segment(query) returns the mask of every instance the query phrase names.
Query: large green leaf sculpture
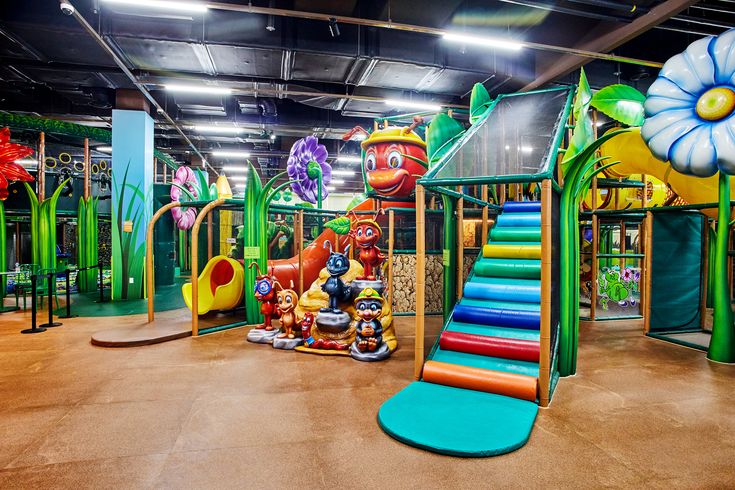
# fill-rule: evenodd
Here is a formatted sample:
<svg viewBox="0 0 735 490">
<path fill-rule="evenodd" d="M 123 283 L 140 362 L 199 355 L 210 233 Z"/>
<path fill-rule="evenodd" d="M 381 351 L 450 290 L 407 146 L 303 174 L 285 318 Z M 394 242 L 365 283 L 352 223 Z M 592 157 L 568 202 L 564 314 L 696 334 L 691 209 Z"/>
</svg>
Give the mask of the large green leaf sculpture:
<svg viewBox="0 0 735 490">
<path fill-rule="evenodd" d="M 575 124 L 571 140 L 565 151 L 562 166 L 566 174 L 568 163 L 593 141 L 594 136 L 591 118 L 589 116 L 589 109 L 592 98 L 592 94 L 584 69 L 581 69 L 580 78 L 573 107 L 573 113 Z"/>
<path fill-rule="evenodd" d="M 77 264 L 80 269 L 93 266 L 98 264 L 98 198 L 90 197 L 88 198 L 81 197 L 78 204 L 77 225 Z M 96 290 L 97 270 L 93 269 L 89 269 L 78 272 L 77 281 L 80 292 L 87 292 Z"/>
<path fill-rule="evenodd" d="M 32 259 L 33 263 L 38 265 L 42 269 L 56 269 L 56 205 L 62 191 L 70 179 L 66 179 L 57 188 L 51 196 L 39 203 L 37 195 L 31 186 L 26 182 L 23 183 L 30 199 L 31 222 L 31 237 Z"/>
<path fill-rule="evenodd" d="M 603 88 L 593 95 L 590 104 L 599 111 L 611 118 L 627 126 L 641 126 L 644 121 L 644 111 L 643 104 L 645 101 L 645 96 L 635 88 L 621 84 L 615 84 Z"/>
</svg>

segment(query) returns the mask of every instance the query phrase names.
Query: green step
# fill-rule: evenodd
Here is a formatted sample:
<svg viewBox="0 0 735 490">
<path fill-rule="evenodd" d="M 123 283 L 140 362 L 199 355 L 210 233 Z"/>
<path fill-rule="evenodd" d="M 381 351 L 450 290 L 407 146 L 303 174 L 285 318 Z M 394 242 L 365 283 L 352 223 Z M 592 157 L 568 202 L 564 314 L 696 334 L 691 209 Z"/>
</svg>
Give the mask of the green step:
<svg viewBox="0 0 735 490">
<path fill-rule="evenodd" d="M 480 276 L 531 279 L 540 279 L 541 273 L 541 261 L 534 259 L 499 259 L 480 257 L 475 263 L 474 270 L 476 274 Z"/>
<path fill-rule="evenodd" d="M 494 227 L 490 233 L 490 242 L 541 242 L 541 229 L 538 227 Z"/>
<path fill-rule="evenodd" d="M 536 341 L 540 341 L 540 335 L 539 331 L 525 329 L 509 328 L 473 324 L 461 322 L 451 321 L 447 326 L 446 331 L 485 336 L 505 338 L 520 340 Z"/>
<path fill-rule="evenodd" d="M 432 357 L 431 360 L 450 364 L 459 365 L 495 371 L 519 374 L 534 377 L 538 377 L 539 373 L 539 367 L 538 363 L 498 358 L 486 356 L 471 354 L 455 351 L 447 351 L 437 348 Z"/>
</svg>

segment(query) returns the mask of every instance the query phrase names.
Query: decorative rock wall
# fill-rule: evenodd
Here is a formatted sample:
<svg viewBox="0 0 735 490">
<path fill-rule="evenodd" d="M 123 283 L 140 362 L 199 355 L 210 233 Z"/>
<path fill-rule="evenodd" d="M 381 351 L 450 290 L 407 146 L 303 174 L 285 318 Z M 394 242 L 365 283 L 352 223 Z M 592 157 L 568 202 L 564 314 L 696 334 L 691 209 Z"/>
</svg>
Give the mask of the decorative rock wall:
<svg viewBox="0 0 735 490">
<path fill-rule="evenodd" d="M 412 254 L 408 255 L 394 255 L 394 277 L 393 312 L 415 313 L 415 290 L 416 256 Z M 426 255 L 426 300 L 425 311 L 433 313 L 442 312 L 443 278 L 442 255 Z M 474 252 L 464 256 L 465 281 L 476 257 Z"/>
</svg>

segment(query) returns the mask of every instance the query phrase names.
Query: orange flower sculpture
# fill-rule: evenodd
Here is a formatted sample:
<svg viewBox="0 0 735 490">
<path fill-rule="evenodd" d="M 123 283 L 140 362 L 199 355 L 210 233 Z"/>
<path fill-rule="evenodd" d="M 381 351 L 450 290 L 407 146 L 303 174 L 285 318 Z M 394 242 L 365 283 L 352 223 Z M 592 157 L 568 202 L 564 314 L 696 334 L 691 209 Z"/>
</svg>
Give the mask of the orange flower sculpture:
<svg viewBox="0 0 735 490">
<path fill-rule="evenodd" d="M 8 186 L 10 181 L 16 181 L 33 182 L 34 178 L 20 165 L 13 162 L 17 160 L 32 155 L 34 150 L 28 147 L 12 143 L 10 143 L 10 129 L 6 127 L 0 130 L 0 200 L 5 200 L 8 196 Z"/>
</svg>

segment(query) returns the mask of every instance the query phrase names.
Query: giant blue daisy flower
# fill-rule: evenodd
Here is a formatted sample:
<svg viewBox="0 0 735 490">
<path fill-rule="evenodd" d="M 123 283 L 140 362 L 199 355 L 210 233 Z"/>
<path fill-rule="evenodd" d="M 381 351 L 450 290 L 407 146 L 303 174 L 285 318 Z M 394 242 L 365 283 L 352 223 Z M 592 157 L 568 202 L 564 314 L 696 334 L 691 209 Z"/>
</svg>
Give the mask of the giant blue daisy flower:
<svg viewBox="0 0 735 490">
<path fill-rule="evenodd" d="M 694 42 L 683 52 L 668 60 L 649 90 L 645 104 L 646 117 L 641 133 L 654 155 L 664 161 L 669 161 L 674 169 L 682 173 L 703 177 L 713 176 L 719 170 L 730 175 L 735 173 L 735 28 L 715 37 L 707 37 Z"/>
<path fill-rule="evenodd" d="M 321 171 L 322 177 L 322 198 L 326 198 L 328 194 L 327 187 L 331 181 L 331 167 L 327 161 L 328 153 L 325 146 L 319 143 L 317 138 L 313 136 L 308 136 L 295 142 L 291 149 L 287 165 L 287 171 L 290 179 L 294 181 L 291 185 L 292 191 L 303 200 L 317 205 L 318 195 L 318 172 Z"/>
</svg>

